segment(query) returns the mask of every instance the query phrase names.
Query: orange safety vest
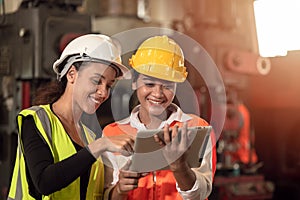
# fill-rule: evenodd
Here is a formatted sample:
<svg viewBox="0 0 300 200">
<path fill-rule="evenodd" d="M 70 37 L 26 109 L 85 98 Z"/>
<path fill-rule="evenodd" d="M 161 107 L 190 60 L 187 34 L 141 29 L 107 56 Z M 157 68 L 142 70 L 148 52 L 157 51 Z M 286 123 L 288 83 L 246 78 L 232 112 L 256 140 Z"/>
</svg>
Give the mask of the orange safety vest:
<svg viewBox="0 0 300 200">
<path fill-rule="evenodd" d="M 243 104 L 239 104 L 238 106 L 238 110 L 241 114 L 243 119 L 243 125 L 240 130 L 238 139 L 236 140 L 239 142 L 240 146 L 236 153 L 236 159 L 241 161 L 243 163 L 248 164 L 251 160 L 251 163 L 256 163 L 258 159 L 255 151 L 250 145 L 252 140 L 250 130 L 251 132 L 250 121 L 250 115 L 248 109 Z"/>
<path fill-rule="evenodd" d="M 251 133 L 250 115 L 248 110 L 246 106 L 245 105 L 241 103 L 237 105 L 238 117 L 236 117 L 232 119 L 226 119 L 224 126 L 224 130 L 233 130 L 238 131 L 238 133 L 237 137 L 231 140 L 230 142 L 238 145 L 238 148 L 234 151 L 226 152 L 227 155 L 230 156 L 232 164 L 233 163 L 238 163 L 240 162 L 246 164 L 252 163 L 251 164 L 258 162 L 258 158 L 255 150 L 251 145 L 254 140 L 253 136 L 254 137 Z"/>
<path fill-rule="evenodd" d="M 138 188 L 133 190 L 128 193 L 128 200 L 144 199 L 151 200 L 182 200 L 181 196 L 178 192 L 176 188 L 176 182 L 175 178 L 170 170 L 158 170 L 140 179 L 139 178 Z M 104 128 L 103 133 L 106 136 L 113 136 L 123 134 L 130 134 L 136 137 L 137 129 L 132 127 L 128 124 L 119 124 L 116 122 L 109 125 Z M 208 124 L 206 121 L 194 115 L 189 115 L 193 118 L 188 121 L 188 126 L 207 126 Z M 216 152 L 213 134 L 212 134 L 212 145 L 213 149 L 212 156 L 212 160 L 213 166 L 212 175 L 213 177 L 216 167 Z M 172 127 L 175 125 L 182 126 L 182 122 L 175 121 L 169 125 Z"/>
</svg>

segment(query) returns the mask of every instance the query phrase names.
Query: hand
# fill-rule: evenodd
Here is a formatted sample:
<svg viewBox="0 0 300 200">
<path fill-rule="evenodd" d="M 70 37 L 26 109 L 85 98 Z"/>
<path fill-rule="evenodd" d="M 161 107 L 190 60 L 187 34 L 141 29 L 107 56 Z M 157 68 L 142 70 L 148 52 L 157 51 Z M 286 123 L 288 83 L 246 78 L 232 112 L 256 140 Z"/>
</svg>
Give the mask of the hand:
<svg viewBox="0 0 300 200">
<path fill-rule="evenodd" d="M 138 182 L 140 178 L 145 176 L 149 173 L 140 173 L 129 171 L 128 170 L 131 163 L 131 160 L 129 160 L 125 165 L 119 172 L 119 180 L 115 187 L 113 191 L 112 197 L 114 197 L 110 199 L 117 199 L 117 196 L 127 196 L 128 192 L 137 188 L 138 186 Z"/>
<path fill-rule="evenodd" d="M 133 137 L 126 134 L 120 134 L 122 135 L 110 136 L 105 136 L 96 140 L 90 144 L 88 146 L 92 154 L 97 158 L 105 151 L 121 153 L 122 155 L 127 156 L 131 155 L 133 153 L 134 139 Z"/>
<path fill-rule="evenodd" d="M 183 191 L 186 191 L 191 189 L 195 183 L 196 179 L 196 176 L 192 169 L 189 166 L 186 159 L 189 151 L 190 146 L 195 136 L 192 132 L 187 130 L 187 123 L 185 123 L 179 132 L 177 126 L 173 127 L 171 135 L 167 124 L 164 128 L 164 141 L 160 140 L 158 135 L 154 135 L 155 141 L 164 146 L 163 154 L 169 165 L 170 170 L 172 171 L 177 183 L 179 188 Z"/>
<path fill-rule="evenodd" d="M 189 132 L 187 130 L 187 125 L 185 122 L 183 126 L 179 132 L 178 130 L 178 126 L 173 127 L 171 134 L 170 133 L 169 129 L 169 125 L 165 125 L 164 130 L 164 138 L 163 140 L 159 139 L 158 135 L 154 135 L 154 137 L 155 141 L 159 143 L 162 146 L 164 146 L 163 153 L 166 160 L 168 161 L 171 171 L 176 171 L 186 169 L 188 166 L 186 159 L 189 148 L 189 145 L 191 140 L 191 136 Z"/>
</svg>

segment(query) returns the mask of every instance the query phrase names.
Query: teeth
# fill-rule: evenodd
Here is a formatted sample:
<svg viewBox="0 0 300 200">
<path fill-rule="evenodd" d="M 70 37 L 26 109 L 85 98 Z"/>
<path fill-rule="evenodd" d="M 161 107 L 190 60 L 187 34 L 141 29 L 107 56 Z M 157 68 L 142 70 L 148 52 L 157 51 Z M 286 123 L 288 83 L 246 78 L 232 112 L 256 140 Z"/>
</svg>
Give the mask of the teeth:
<svg viewBox="0 0 300 200">
<path fill-rule="evenodd" d="M 92 97 L 91 100 L 97 104 L 101 103 L 100 102 L 100 100 L 96 100 L 96 99 Z"/>
<path fill-rule="evenodd" d="M 162 102 L 160 101 L 149 100 L 150 102 L 157 105 L 162 104 Z"/>
</svg>

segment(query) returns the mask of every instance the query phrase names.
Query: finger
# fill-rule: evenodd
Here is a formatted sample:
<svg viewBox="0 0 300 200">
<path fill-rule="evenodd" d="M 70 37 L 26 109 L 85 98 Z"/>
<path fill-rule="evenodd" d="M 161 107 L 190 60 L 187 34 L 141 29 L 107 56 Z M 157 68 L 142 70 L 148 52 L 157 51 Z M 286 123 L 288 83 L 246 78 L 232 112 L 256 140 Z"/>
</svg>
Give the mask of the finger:
<svg viewBox="0 0 300 200">
<path fill-rule="evenodd" d="M 171 139 L 170 135 L 169 126 L 167 123 L 166 126 L 165 124 L 163 131 L 164 129 L 164 141 L 166 144 L 170 143 Z"/>
<path fill-rule="evenodd" d="M 129 168 L 132 162 L 131 160 L 128 160 L 125 164 L 121 169 L 120 172 L 120 176 L 128 178 L 135 178 L 139 179 L 142 175 L 142 174 L 137 172 L 131 171 L 129 171 Z"/>
<path fill-rule="evenodd" d="M 138 179 L 142 177 L 141 174 L 141 173 L 129 171 L 125 171 L 124 170 L 120 171 L 120 172 L 119 176 L 121 181 L 121 179 L 123 180 L 127 180 L 126 182 L 131 184 L 133 182 L 131 181 L 127 181 L 130 179 Z"/>
<path fill-rule="evenodd" d="M 160 137 L 156 134 L 152 137 L 154 137 L 155 142 L 159 143 L 160 146 L 165 146 L 165 142 L 159 138 Z"/>
<path fill-rule="evenodd" d="M 132 146 L 127 143 L 126 143 L 124 144 L 123 144 L 121 148 L 125 151 L 128 152 L 129 155 L 133 154 L 134 151 L 132 147 L 130 147 Z"/>
<path fill-rule="evenodd" d="M 150 172 L 145 172 L 140 174 L 142 175 L 140 176 L 144 177 L 150 174 Z"/>
<path fill-rule="evenodd" d="M 114 138 L 114 140 L 111 141 L 120 148 L 122 152 L 122 154 L 129 155 L 131 155 L 133 152 L 134 141 L 130 136 L 123 134 L 125 135 L 120 135 L 120 137 L 116 138 Z"/>
<path fill-rule="evenodd" d="M 175 125 L 172 130 L 172 141 L 173 139 L 175 144 L 176 142 L 178 144 L 180 137 L 179 139 L 180 135 L 180 131 L 178 129 L 178 125 Z"/>
<path fill-rule="evenodd" d="M 128 145 L 132 147 L 134 146 L 134 138 L 132 136 L 125 134 L 120 134 L 122 135 L 112 136 L 106 136 L 106 138 L 107 138 L 114 144 L 118 146 L 123 146 Z"/>
<path fill-rule="evenodd" d="M 127 150 L 129 152 L 133 152 L 134 146 L 134 141 L 133 137 L 125 134 L 119 136 L 122 136 L 118 138 L 119 142 L 119 146 L 120 145 L 122 149 Z"/>
<path fill-rule="evenodd" d="M 127 157 L 132 155 L 132 153 L 126 150 L 122 149 L 119 149 L 119 147 L 117 152 L 121 154 L 122 155 Z"/>
<path fill-rule="evenodd" d="M 121 168 L 121 171 L 125 171 L 129 170 L 129 168 L 132 162 L 131 159 L 128 159 L 124 166 Z"/>
<path fill-rule="evenodd" d="M 134 184 L 120 184 L 122 183 L 118 184 L 116 187 L 118 188 L 116 188 L 118 193 L 121 194 L 125 194 L 130 191 L 137 188 L 138 187 L 138 183 Z"/>
<path fill-rule="evenodd" d="M 132 148 L 132 152 L 133 152 L 135 140 L 132 136 L 130 136 L 127 141 L 127 142 L 130 147 L 131 150 Z"/>
<path fill-rule="evenodd" d="M 187 125 L 186 121 L 183 125 L 183 127 L 181 129 L 180 136 L 179 147 L 182 149 L 186 150 L 188 142 L 188 133 L 187 129 Z"/>
<path fill-rule="evenodd" d="M 153 137 L 154 137 L 155 142 L 158 142 L 159 144 L 160 140 L 159 137 L 156 133 Z"/>
<path fill-rule="evenodd" d="M 130 179 L 121 179 L 123 180 L 119 180 L 118 184 L 116 186 L 117 192 L 122 195 L 123 194 L 125 194 L 130 191 L 137 188 L 138 186 L 138 180 Z"/>
<path fill-rule="evenodd" d="M 129 169 L 132 162 L 131 160 L 128 160 L 125 164 L 120 170 L 120 176 L 130 178 L 140 178 L 141 176 L 141 174 L 137 172 L 131 171 Z"/>
<path fill-rule="evenodd" d="M 122 155 L 127 157 L 132 155 L 134 153 L 130 150 L 129 150 L 126 148 L 122 146 L 123 147 L 119 147 L 115 148 L 118 149 L 114 152 L 117 152 L 121 154 Z"/>
<path fill-rule="evenodd" d="M 181 130 L 183 134 L 187 133 L 188 131 L 187 132 L 188 129 L 187 122 L 184 122 L 182 127 Z"/>
</svg>

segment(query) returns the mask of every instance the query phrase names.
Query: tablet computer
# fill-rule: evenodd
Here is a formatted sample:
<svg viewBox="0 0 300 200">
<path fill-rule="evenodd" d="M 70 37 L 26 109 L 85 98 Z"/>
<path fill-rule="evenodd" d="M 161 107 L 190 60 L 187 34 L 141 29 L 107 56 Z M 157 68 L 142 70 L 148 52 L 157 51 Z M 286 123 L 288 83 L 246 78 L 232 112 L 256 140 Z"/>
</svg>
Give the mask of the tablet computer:
<svg viewBox="0 0 300 200">
<path fill-rule="evenodd" d="M 163 138 L 163 129 L 151 129 L 149 130 L 138 131 L 137 134 L 134 146 L 134 154 L 132 155 L 132 159 L 131 164 L 129 169 L 133 171 L 140 172 L 151 172 L 151 171 L 168 169 L 168 162 L 165 158 L 164 153 L 165 147 L 160 146 L 154 139 L 153 135 L 158 134 L 159 138 Z M 191 139 L 189 142 L 189 151 L 187 157 L 188 164 L 192 168 L 199 167 L 204 156 L 205 150 L 207 146 L 212 128 L 211 126 L 197 126 L 195 127 L 188 127 L 188 132 L 189 130 L 191 135 Z M 181 156 L 180 154 L 172 156 L 173 161 Z M 179 133 L 181 130 L 179 128 Z M 180 136 L 180 134 L 177 135 Z"/>
</svg>

